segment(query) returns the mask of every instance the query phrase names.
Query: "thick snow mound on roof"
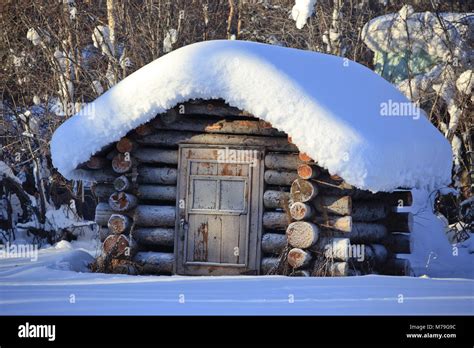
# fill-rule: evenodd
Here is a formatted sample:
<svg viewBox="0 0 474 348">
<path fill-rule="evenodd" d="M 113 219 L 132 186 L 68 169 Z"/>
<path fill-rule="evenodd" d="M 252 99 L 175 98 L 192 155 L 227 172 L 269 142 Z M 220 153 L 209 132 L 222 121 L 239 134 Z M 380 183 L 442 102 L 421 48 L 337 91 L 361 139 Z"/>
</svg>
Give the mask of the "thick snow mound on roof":
<svg viewBox="0 0 474 348">
<path fill-rule="evenodd" d="M 180 103 L 194 98 L 211 99 L 222 98 L 231 105 L 247 111 L 288 133 L 300 150 L 307 153 L 333 174 L 337 174 L 357 187 L 374 191 L 389 191 L 399 187 L 416 187 L 435 188 L 449 183 L 452 153 L 449 144 L 424 116 L 383 116 L 383 110 L 409 101 L 396 88 L 364 66 L 338 57 L 313 52 L 242 41 L 208 41 L 184 47 L 164 56 L 133 73 L 94 101 L 92 111 L 79 113 L 68 120 L 56 130 L 51 143 L 53 163 L 66 178 L 75 178 L 74 169 L 102 147 L 119 139 L 132 129 Z"/>
</svg>

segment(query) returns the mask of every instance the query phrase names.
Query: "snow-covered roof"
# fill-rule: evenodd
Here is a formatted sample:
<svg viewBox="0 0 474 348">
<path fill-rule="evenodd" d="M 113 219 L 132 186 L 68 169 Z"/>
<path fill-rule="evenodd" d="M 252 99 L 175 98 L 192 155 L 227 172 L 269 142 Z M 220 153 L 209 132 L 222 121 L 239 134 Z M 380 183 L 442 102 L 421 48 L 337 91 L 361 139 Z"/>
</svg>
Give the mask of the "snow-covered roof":
<svg viewBox="0 0 474 348">
<path fill-rule="evenodd" d="M 256 43 L 233 41 L 210 41 L 193 44 L 174 51 L 145 66 L 129 76 L 94 101 L 91 107 L 69 119 L 56 130 L 51 141 L 52 162 L 66 178 L 77 178 L 74 169 L 107 144 L 117 141 L 129 131 L 182 102 L 195 98 L 206 99 L 222 98 L 231 105 L 251 113 L 290 135 L 296 145 L 333 174 L 339 175 L 351 184 L 363 189 L 389 191 L 399 187 L 416 187 L 433 188 L 450 183 L 452 153 L 448 142 L 422 114 L 417 116 L 383 116 L 384 112 L 409 101 L 396 88 L 366 67 L 343 58 L 314 52 Z"/>
</svg>

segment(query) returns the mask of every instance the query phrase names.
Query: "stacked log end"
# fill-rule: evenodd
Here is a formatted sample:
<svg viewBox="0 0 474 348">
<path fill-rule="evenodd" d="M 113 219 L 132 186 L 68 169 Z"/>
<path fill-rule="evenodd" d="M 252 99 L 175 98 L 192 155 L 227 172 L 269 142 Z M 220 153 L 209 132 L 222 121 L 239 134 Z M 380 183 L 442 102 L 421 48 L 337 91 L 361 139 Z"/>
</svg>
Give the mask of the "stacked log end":
<svg viewBox="0 0 474 348">
<path fill-rule="evenodd" d="M 404 206 L 412 204 L 411 192 L 407 191 L 396 191 L 392 193 L 374 193 L 360 190 L 345 182 L 339 176 L 328 173 L 304 153 L 300 153 L 295 161 L 290 162 L 296 169 L 298 177 L 291 183 L 287 209 L 291 217 L 291 222 L 285 230 L 289 246 L 286 257 L 288 265 L 295 271 L 305 271 L 314 276 L 347 276 L 373 273 L 380 274 L 409 275 L 409 263 L 400 255 L 410 253 L 410 234 L 412 223 L 411 213 L 397 213 L 396 208 L 402 201 Z M 289 173 L 289 164 L 281 168 Z M 272 179 L 277 168 L 273 167 L 271 174 Z M 274 197 L 275 193 L 268 193 L 268 198 Z M 269 160 L 272 165 L 277 161 Z M 267 204 L 272 207 L 277 204 Z"/>
<path fill-rule="evenodd" d="M 103 243 L 101 259 L 104 264 L 103 270 L 114 273 L 147 274 L 169 274 L 173 273 L 174 257 L 173 253 L 176 191 L 178 154 L 176 149 L 152 149 L 139 146 L 135 140 L 125 136 L 115 144 L 115 149 L 108 153 L 106 157 L 87 162 L 89 167 L 104 168 L 104 163 L 109 165 L 106 180 L 96 180 L 100 183 L 95 186 L 95 193 L 99 198 L 99 203 L 96 208 L 96 221 L 100 226 L 100 239 Z M 153 128 L 149 124 L 136 129 L 135 133 L 139 136 L 151 135 Z"/>
</svg>

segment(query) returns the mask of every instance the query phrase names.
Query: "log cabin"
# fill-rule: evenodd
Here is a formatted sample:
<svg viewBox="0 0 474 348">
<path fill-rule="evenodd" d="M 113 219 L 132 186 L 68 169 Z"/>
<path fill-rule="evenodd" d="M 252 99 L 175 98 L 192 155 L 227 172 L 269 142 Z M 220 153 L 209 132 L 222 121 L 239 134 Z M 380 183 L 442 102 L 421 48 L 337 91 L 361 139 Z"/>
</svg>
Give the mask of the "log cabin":
<svg viewBox="0 0 474 348">
<path fill-rule="evenodd" d="M 347 167 L 347 152 L 340 151 L 337 158 L 324 155 L 325 149 L 314 150 L 298 132 L 287 130 L 308 128 L 317 139 L 319 126 L 306 122 L 290 127 L 278 117 L 269 117 L 260 107 L 232 99 L 232 87 L 245 88 L 228 76 L 223 77 L 229 88 L 220 86 L 206 95 L 195 90 L 205 86 L 201 75 L 186 70 L 186 78 L 194 74 L 196 86 L 185 92 L 179 92 L 181 101 L 160 100 L 159 92 L 171 96 L 169 84 L 157 87 L 159 79 L 167 80 L 164 63 L 157 65 L 160 72 L 150 78 L 148 67 L 175 54 L 171 53 L 131 75 L 98 99 L 92 119 L 77 114 L 58 129 L 52 141 L 53 162 L 66 177 L 94 182 L 93 190 L 98 198 L 95 217 L 103 252 L 97 260 L 96 269 L 103 272 L 135 274 L 228 275 L 351 276 L 370 274 L 411 275 L 407 256 L 411 251 L 412 213 L 398 209 L 414 204 L 409 185 L 384 190 L 358 183 L 352 175 L 360 168 Z M 199 44 L 198 54 L 213 58 L 215 50 L 222 52 L 230 47 L 234 58 L 236 48 L 245 53 L 239 59 L 247 59 L 249 43 L 254 54 L 254 47 L 280 51 L 289 49 L 251 43 L 212 42 Z M 130 88 L 139 86 L 151 105 L 138 105 L 136 100 L 120 100 L 121 93 L 139 95 Z M 114 128 L 114 116 L 123 124 L 111 136 L 100 129 Z M 393 98 L 404 98 L 388 84 L 383 86 Z M 199 61 L 198 72 L 208 72 L 215 68 Z M 269 81 L 262 80 L 257 88 L 271 87 L 275 80 L 273 75 Z M 354 114 L 364 114 L 356 107 L 369 101 L 363 100 L 352 105 Z M 291 109 L 287 117 L 295 117 L 305 110 Z M 252 71 L 250 62 L 239 68 Z M 391 147 L 387 157 L 398 151 L 397 147 Z M 174 58 L 189 57 L 190 53 L 185 52 Z M 269 57 L 264 55 L 258 59 L 268 63 Z M 370 72 L 369 80 L 381 78 Z M 397 185 L 398 176 L 392 176 L 393 185 Z M 181 77 L 174 67 L 175 80 Z M 321 109 L 314 109 L 312 113 L 322 113 Z M 404 122 L 402 127 L 413 127 Z M 206 50 L 211 43 L 213 50 Z M 78 144 L 69 146 L 76 139 Z"/>
</svg>

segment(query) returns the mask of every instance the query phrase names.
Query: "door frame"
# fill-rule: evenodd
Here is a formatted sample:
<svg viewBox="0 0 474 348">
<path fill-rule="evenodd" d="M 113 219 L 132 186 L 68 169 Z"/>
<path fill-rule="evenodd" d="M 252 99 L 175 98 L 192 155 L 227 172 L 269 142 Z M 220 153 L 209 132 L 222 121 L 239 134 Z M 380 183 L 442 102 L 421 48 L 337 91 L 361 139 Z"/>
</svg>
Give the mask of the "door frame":
<svg viewBox="0 0 474 348">
<path fill-rule="evenodd" d="M 260 274 L 262 225 L 263 215 L 264 173 L 265 169 L 264 164 L 264 159 L 266 150 L 264 146 L 252 146 L 230 145 L 226 144 L 218 145 L 194 144 L 179 144 L 178 155 L 176 212 L 175 227 L 174 250 L 175 260 L 173 270 L 175 274 L 179 274 L 186 275 L 186 267 L 202 267 L 213 268 L 213 272 L 208 275 L 256 275 Z M 200 149 L 221 149 L 258 150 L 258 165 L 252 170 L 257 170 L 256 177 L 256 185 L 252 185 L 253 181 L 251 176 L 249 179 L 249 189 L 251 196 L 247 207 L 248 211 L 249 226 L 246 238 L 246 242 L 248 246 L 248 251 L 246 257 L 246 268 L 254 264 L 255 266 L 255 272 L 251 271 L 245 271 L 240 273 L 239 267 L 232 268 L 232 265 L 213 265 L 212 263 L 191 265 L 185 265 L 184 261 L 185 257 L 184 253 L 186 250 L 184 232 L 180 221 L 186 217 L 186 209 L 188 202 L 184 202 L 184 208 L 182 208 L 181 197 L 186 196 L 190 178 L 188 173 L 184 173 L 184 168 L 182 168 L 182 151 L 189 148 Z M 250 250 L 250 240 L 252 237 L 252 233 L 256 235 L 255 247 L 255 251 Z M 252 203 L 252 198 L 253 194 L 255 199 L 255 203 Z"/>
</svg>

